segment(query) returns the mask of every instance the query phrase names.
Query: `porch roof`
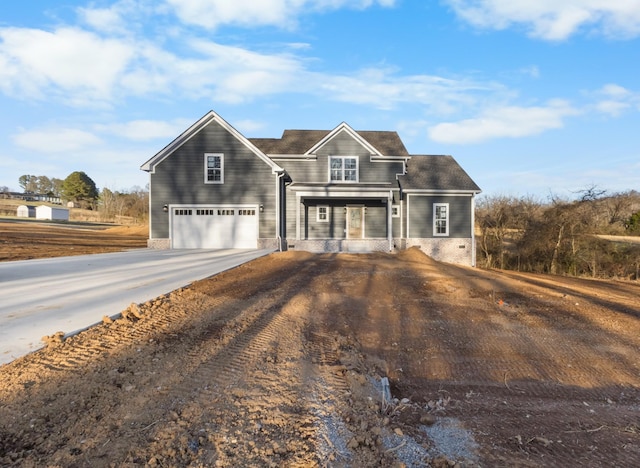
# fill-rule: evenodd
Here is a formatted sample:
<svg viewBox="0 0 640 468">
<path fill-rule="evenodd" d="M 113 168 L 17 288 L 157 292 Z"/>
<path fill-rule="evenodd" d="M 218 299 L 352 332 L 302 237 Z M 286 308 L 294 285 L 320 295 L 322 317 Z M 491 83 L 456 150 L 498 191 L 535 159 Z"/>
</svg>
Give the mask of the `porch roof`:
<svg viewBox="0 0 640 468">
<path fill-rule="evenodd" d="M 394 190 L 399 191 L 398 185 L 391 183 L 361 184 L 336 184 L 328 185 L 324 183 L 293 183 L 287 187 L 300 198 L 351 198 L 388 199 L 392 198 Z"/>
</svg>

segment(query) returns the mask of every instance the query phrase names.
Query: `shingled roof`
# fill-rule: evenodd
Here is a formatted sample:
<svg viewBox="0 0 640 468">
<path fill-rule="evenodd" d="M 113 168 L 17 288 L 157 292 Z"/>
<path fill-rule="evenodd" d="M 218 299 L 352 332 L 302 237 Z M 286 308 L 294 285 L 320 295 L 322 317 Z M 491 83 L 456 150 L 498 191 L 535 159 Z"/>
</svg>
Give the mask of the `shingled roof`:
<svg viewBox="0 0 640 468">
<path fill-rule="evenodd" d="M 250 138 L 249 140 L 257 147 L 267 155 L 300 155 L 305 153 L 332 131 L 326 130 L 285 130 L 280 139 L 272 138 Z M 407 151 L 397 132 L 391 131 L 357 131 L 358 134 L 383 155 L 388 156 L 409 156 Z"/>
<path fill-rule="evenodd" d="M 469 176 L 455 160 L 452 156 L 440 155 L 412 155 L 407 167 L 407 174 L 398 176 L 398 179 L 401 187 L 403 191 L 421 190 L 454 191 L 468 191 L 481 192 L 480 188 Z"/>
</svg>

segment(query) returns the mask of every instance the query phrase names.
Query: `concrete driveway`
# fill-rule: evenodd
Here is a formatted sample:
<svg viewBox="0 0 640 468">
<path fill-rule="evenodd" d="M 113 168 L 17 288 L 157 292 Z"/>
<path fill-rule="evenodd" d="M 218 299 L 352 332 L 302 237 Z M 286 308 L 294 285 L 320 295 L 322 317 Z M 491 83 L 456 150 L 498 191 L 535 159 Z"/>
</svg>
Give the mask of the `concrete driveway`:
<svg viewBox="0 0 640 468">
<path fill-rule="evenodd" d="M 220 272 L 268 254 L 273 250 L 161 250 L 143 249 L 124 252 L 10 262 L 0 262 L 0 365 L 43 347 L 42 337 L 60 331 L 70 334 L 99 323 L 104 315 L 116 315 L 133 303 L 141 303 Z"/>
</svg>

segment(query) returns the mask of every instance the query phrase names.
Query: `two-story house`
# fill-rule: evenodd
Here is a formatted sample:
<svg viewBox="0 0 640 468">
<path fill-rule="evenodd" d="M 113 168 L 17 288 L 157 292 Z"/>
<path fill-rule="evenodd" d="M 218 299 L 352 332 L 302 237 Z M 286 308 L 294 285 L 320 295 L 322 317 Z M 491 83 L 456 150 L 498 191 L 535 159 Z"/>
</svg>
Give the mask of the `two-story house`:
<svg viewBox="0 0 640 468">
<path fill-rule="evenodd" d="M 353 252 L 390 251 L 418 246 L 427 254 L 439 260 L 470 265 L 475 265 L 474 198 L 481 190 L 451 156 L 409 155 L 397 133 L 390 131 L 356 131 L 344 122 L 332 130 L 285 130 L 281 138 L 246 138 L 212 110 L 140 167 L 150 173 L 150 248 L 255 248 L 308 250 L 314 252 Z"/>
</svg>

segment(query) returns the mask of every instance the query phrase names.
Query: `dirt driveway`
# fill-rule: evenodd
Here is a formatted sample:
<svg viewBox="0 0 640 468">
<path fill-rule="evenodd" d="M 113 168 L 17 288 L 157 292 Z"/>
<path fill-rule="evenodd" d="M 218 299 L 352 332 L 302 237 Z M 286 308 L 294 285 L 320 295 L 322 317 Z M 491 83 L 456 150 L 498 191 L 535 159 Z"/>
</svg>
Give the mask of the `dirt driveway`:
<svg viewBox="0 0 640 468">
<path fill-rule="evenodd" d="M 101 325 L 61 342 L 52 336 L 49 347 L 0 367 L 0 466 L 290 466 L 438 466 L 551 466 L 637 466 L 640 459 L 640 284 L 557 278 L 477 270 L 436 263 L 414 249 L 394 255 L 315 255 L 298 252 L 272 254 L 126 311 L 123 318 Z"/>
</svg>

